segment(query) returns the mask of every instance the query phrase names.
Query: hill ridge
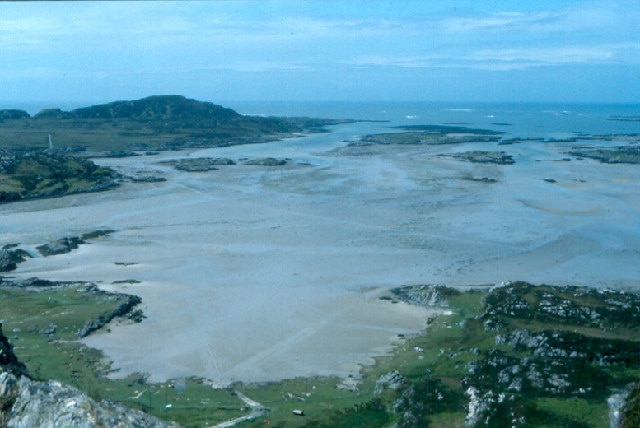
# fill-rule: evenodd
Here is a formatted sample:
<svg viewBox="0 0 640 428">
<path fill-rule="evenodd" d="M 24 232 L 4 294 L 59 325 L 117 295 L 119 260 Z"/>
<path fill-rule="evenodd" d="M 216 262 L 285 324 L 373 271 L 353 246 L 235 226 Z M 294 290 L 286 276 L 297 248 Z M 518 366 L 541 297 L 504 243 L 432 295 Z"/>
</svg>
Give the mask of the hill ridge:
<svg viewBox="0 0 640 428">
<path fill-rule="evenodd" d="M 203 119 L 230 120 L 242 116 L 234 110 L 208 101 L 200 101 L 188 98 L 182 95 L 153 95 L 135 100 L 121 100 L 74 109 L 67 113 L 69 118 L 82 119 L 125 119 L 146 121 L 161 120 L 174 120 Z"/>
</svg>

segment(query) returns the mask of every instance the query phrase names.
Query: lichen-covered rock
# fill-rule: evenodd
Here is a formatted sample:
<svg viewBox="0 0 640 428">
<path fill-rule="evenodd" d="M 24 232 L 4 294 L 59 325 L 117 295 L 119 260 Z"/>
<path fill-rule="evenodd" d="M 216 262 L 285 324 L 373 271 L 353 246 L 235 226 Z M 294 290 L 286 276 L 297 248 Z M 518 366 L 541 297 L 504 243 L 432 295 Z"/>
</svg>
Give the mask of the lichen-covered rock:
<svg viewBox="0 0 640 428">
<path fill-rule="evenodd" d="M 128 408 L 122 404 L 104 401 L 97 402 L 78 389 L 52 380 L 44 382 L 31 380 L 26 374 L 26 367 L 19 362 L 8 339 L 3 335 L 0 323 L 0 426 L 10 428 L 30 428 L 34 427 L 59 428 L 132 427 L 136 428 L 167 427 L 179 427 L 175 423 L 163 421 L 145 413 Z"/>
<path fill-rule="evenodd" d="M 84 393 L 74 388 L 56 381 L 40 382 L 33 381 L 24 376 L 18 382 L 18 391 L 6 422 L 7 428 L 56 427 L 92 428 L 97 427 L 172 427 L 179 426 L 174 423 L 162 421 L 152 416 L 139 411 L 130 409 L 120 404 L 104 401 L 99 403 L 89 397 Z"/>
<path fill-rule="evenodd" d="M 376 381 L 374 392 L 375 395 L 381 395 L 385 388 L 392 389 L 399 389 L 404 382 L 404 377 L 400 374 L 398 370 L 393 371 L 379 377 Z"/>
</svg>

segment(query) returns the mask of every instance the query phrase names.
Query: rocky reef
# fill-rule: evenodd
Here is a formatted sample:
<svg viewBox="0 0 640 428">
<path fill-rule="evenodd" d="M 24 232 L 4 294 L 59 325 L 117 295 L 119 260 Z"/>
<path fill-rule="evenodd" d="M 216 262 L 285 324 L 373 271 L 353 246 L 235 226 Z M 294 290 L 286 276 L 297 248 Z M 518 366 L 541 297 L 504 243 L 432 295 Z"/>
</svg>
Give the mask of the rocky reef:
<svg viewBox="0 0 640 428">
<path fill-rule="evenodd" d="M 442 155 L 451 158 L 463 160 L 474 163 L 487 163 L 501 165 L 511 165 L 515 163 L 515 161 L 511 155 L 509 155 L 503 151 L 466 151 L 466 152 Z"/>
<path fill-rule="evenodd" d="M 36 249 L 42 256 L 46 257 L 61 254 L 65 254 L 77 249 L 80 245 L 89 243 L 90 241 L 110 234 L 115 231 L 107 229 L 101 229 L 85 233 L 80 236 L 75 236 L 65 237 L 37 246 Z M 16 269 L 17 265 L 27 260 L 32 257 L 26 250 L 19 248 L 19 244 L 5 244 L 0 250 L 0 273 L 5 272 L 10 272 Z"/>
<path fill-rule="evenodd" d="M 416 125 L 397 127 L 403 132 L 384 133 L 367 135 L 362 137 L 359 141 L 351 143 L 353 147 L 363 146 L 364 144 L 401 145 L 441 145 L 480 142 L 496 142 L 500 141 L 500 132 L 490 130 L 471 128 L 460 126 L 436 125 Z"/>
<path fill-rule="evenodd" d="M 236 165 L 236 162 L 228 158 L 195 158 L 191 159 L 182 159 L 162 162 L 171 165 L 177 170 L 191 172 L 204 172 L 213 170 L 217 170 L 219 166 L 223 166 Z"/>
<path fill-rule="evenodd" d="M 636 146 L 620 146 L 613 148 L 590 148 L 574 149 L 569 152 L 570 155 L 582 158 L 589 158 L 597 160 L 603 163 L 616 164 L 620 163 L 635 164 L 640 164 L 640 147 Z"/>
<path fill-rule="evenodd" d="M 261 158 L 246 160 L 243 165 L 264 166 L 283 166 L 287 164 L 288 160 L 286 159 L 278 159 L 270 157 L 264 157 L 266 158 Z"/>
<path fill-rule="evenodd" d="M 54 255 L 65 254 L 77 249 L 79 245 L 88 243 L 88 241 L 101 237 L 106 236 L 114 232 L 115 231 L 106 229 L 104 230 L 97 230 L 78 236 L 65 237 L 36 247 L 40 254 L 46 257 Z"/>
</svg>

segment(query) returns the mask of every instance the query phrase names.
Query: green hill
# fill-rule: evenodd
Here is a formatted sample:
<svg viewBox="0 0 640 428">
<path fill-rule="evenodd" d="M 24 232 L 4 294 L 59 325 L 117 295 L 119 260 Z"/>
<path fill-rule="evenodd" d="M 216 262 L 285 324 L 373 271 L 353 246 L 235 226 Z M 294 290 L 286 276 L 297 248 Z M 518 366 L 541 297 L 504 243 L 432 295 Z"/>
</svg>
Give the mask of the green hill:
<svg viewBox="0 0 640 428">
<path fill-rule="evenodd" d="M 210 125 L 235 119 L 241 116 L 233 110 L 208 102 L 203 102 L 176 95 L 167 95 L 165 96 L 150 96 L 139 100 L 127 101 L 117 101 L 106 104 L 81 108 L 69 111 L 69 116 L 76 119 L 124 119 L 142 121 L 180 121 L 189 120 L 198 121 L 203 125 Z"/>
<path fill-rule="evenodd" d="M 210 102 L 199 101 L 176 95 L 158 95 L 130 101 L 118 101 L 66 111 L 54 108 L 43 110 L 33 116 L 18 110 L 0 110 L 0 148 L 27 150 L 50 148 L 50 141 L 56 150 L 79 152 L 83 151 L 98 152 L 137 150 L 170 150 L 191 147 L 210 147 L 272 141 L 301 132 L 321 132 L 324 126 L 344 122 L 343 120 L 248 116 Z"/>
</svg>

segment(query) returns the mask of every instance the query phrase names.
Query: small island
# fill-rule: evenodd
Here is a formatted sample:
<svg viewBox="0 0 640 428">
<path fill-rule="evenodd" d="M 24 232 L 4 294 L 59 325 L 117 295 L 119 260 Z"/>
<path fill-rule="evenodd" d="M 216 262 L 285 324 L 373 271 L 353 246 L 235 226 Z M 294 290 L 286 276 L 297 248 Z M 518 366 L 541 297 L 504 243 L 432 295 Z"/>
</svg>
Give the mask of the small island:
<svg viewBox="0 0 640 428">
<path fill-rule="evenodd" d="M 352 143 L 355 146 L 361 146 L 366 144 L 397 145 L 437 145 L 458 144 L 470 142 L 496 142 L 500 141 L 501 132 L 484 129 L 469 128 L 462 126 L 440 125 L 414 125 L 397 127 L 402 132 L 382 133 L 363 136 L 358 142 Z"/>
<path fill-rule="evenodd" d="M 515 161 L 512 156 L 503 151 L 469 151 L 458 153 L 442 155 L 440 156 L 476 163 L 484 163 L 500 165 L 511 165 L 515 163 Z"/>
<path fill-rule="evenodd" d="M 574 149 L 569 152 L 570 155 L 581 158 L 589 158 L 597 160 L 602 163 L 615 164 L 620 164 L 624 163 L 629 164 L 640 164 L 640 146 L 621 146 L 609 149 L 601 148 L 588 148 Z"/>
</svg>

